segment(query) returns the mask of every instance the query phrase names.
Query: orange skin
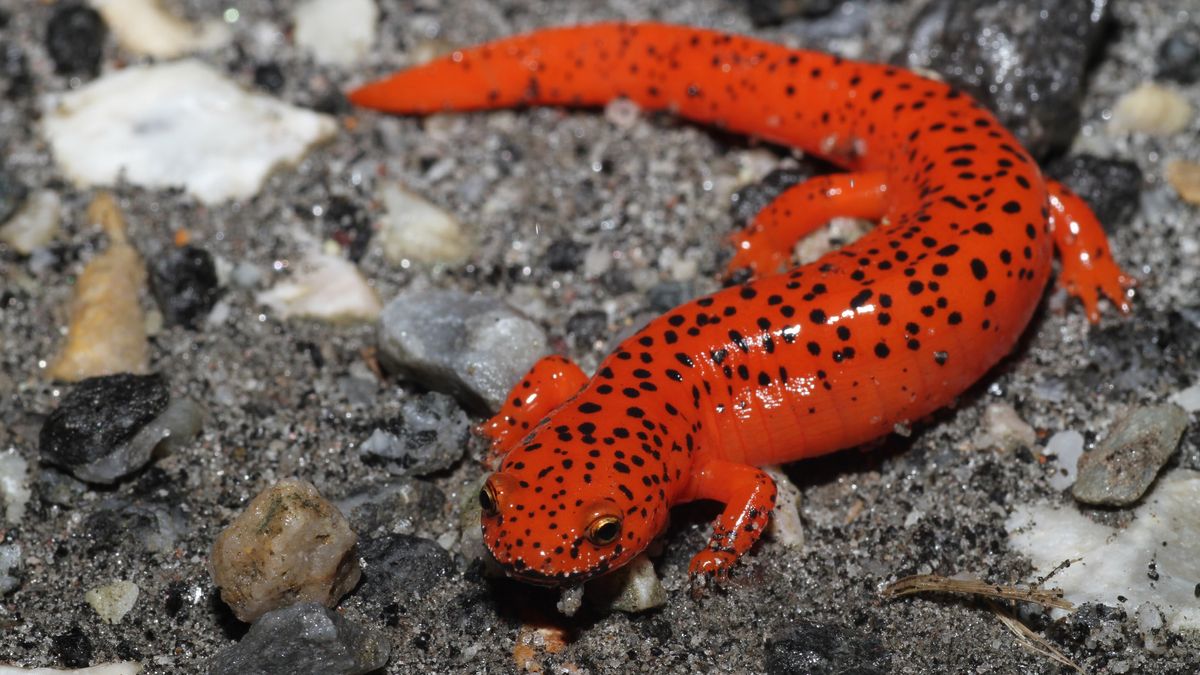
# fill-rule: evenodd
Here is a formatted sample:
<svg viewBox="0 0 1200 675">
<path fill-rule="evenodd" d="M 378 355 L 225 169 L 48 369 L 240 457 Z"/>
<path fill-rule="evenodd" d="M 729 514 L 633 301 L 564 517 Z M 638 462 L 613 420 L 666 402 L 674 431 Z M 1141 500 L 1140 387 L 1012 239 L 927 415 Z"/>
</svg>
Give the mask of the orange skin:
<svg viewBox="0 0 1200 675">
<path fill-rule="evenodd" d="M 672 505 L 704 498 L 725 504 L 708 545 L 692 559 L 690 574 L 723 577 L 760 536 L 775 502 L 775 485 L 757 466 L 799 460 L 862 444 L 945 406 L 1009 352 L 1031 318 L 1050 276 L 1055 246 L 1063 261 L 1060 283 L 1081 300 L 1089 320 L 1097 321 L 1099 294 L 1126 312 L 1129 279 L 1113 261 L 1102 229 L 1086 205 L 1057 182 L 1045 180 L 1026 151 L 983 107 L 951 86 L 893 67 L 856 62 L 718 32 L 657 24 L 616 23 L 544 30 L 468 49 L 360 88 L 349 95 L 359 105 L 404 115 L 535 105 L 597 106 L 622 95 L 640 105 L 801 149 L 832 161 L 848 171 L 807 181 L 784 192 L 736 237 L 730 271 L 749 266 L 756 278 L 685 304 L 654 320 L 614 350 L 591 378 L 563 357 L 545 358 L 514 390 L 507 405 L 484 426 L 499 465 L 481 493 L 483 538 L 496 559 L 514 577 L 545 585 L 576 583 L 625 565 L 663 530 Z M 835 216 L 856 216 L 881 223 L 869 234 L 813 263 L 781 272 L 796 241 Z"/>
</svg>

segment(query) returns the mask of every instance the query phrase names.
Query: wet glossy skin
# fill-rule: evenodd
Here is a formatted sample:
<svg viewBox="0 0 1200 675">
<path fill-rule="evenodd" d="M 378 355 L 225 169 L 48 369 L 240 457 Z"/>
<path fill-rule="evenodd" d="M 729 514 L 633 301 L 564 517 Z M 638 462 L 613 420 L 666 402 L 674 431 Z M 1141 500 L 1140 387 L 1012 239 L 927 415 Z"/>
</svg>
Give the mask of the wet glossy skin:
<svg viewBox="0 0 1200 675">
<path fill-rule="evenodd" d="M 620 567 L 663 530 L 670 506 L 699 498 L 725 503 L 708 547 L 693 558 L 692 574 L 723 575 L 755 543 L 774 507 L 775 485 L 755 466 L 803 459 L 866 442 L 948 404 L 1011 349 L 1036 307 L 1050 274 L 1055 244 L 1063 258 L 1062 281 L 1095 321 L 1099 293 L 1125 309 L 1128 280 L 1112 261 L 1102 230 L 1084 203 L 1057 184 L 1046 181 L 1021 145 L 978 104 L 951 87 L 899 69 L 844 60 L 721 33 L 655 24 L 605 24 L 538 32 L 463 51 L 354 91 L 353 103 L 399 113 L 481 109 L 527 104 L 599 105 L 617 96 L 692 119 L 801 148 L 834 161 L 849 172 L 815 179 L 786 191 L 735 238 L 731 269 L 750 267 L 758 278 L 688 303 L 658 318 L 617 348 L 590 379 L 561 356 L 543 360 L 515 390 L 508 404 L 485 426 L 500 466 L 483 493 L 485 542 L 512 575 L 544 585 L 574 582 Z M 855 216 L 881 222 L 871 233 L 809 265 L 778 273 L 796 240 L 835 216 Z"/>
</svg>

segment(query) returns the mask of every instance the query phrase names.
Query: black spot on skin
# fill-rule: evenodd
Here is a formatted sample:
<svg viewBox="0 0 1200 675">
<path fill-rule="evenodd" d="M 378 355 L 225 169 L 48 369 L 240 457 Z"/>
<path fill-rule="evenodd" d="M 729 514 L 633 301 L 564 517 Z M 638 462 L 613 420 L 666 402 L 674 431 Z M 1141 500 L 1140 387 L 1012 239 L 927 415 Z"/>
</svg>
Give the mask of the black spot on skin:
<svg viewBox="0 0 1200 675">
<path fill-rule="evenodd" d="M 880 358 L 886 358 L 889 356 L 890 352 L 889 348 L 882 342 L 878 342 L 875 346 L 874 350 L 876 355 Z"/>
<path fill-rule="evenodd" d="M 813 323 L 818 324 L 824 324 L 827 318 L 826 314 L 822 310 L 818 309 L 814 309 L 810 314 L 810 319 Z"/>
<path fill-rule="evenodd" d="M 981 260 L 977 258 L 972 259 L 970 264 L 973 276 L 978 280 L 982 281 L 988 276 L 988 270 L 986 264 Z"/>
<path fill-rule="evenodd" d="M 814 341 L 807 342 L 807 348 L 810 354 L 814 356 L 819 356 L 821 352 L 820 344 Z"/>
<path fill-rule="evenodd" d="M 1002 206 L 1002 210 L 1006 213 L 1011 214 L 1015 214 L 1021 212 L 1021 208 L 1020 203 L 1014 200 L 1010 200 Z"/>
</svg>

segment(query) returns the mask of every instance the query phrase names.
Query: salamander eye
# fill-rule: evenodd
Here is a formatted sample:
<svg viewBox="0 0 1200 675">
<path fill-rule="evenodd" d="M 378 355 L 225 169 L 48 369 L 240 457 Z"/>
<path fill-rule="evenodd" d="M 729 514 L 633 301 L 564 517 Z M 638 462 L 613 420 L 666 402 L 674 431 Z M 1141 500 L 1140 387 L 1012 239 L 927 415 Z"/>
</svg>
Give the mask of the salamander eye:
<svg viewBox="0 0 1200 675">
<path fill-rule="evenodd" d="M 617 540 L 621 533 L 621 521 L 618 517 L 607 515 L 596 518 L 588 527 L 586 533 L 587 538 L 594 544 L 598 546 L 605 546 L 612 543 Z"/>
<path fill-rule="evenodd" d="M 494 516 L 498 514 L 497 501 L 494 488 L 489 479 L 481 489 L 479 493 L 479 502 L 482 510 L 485 515 Z"/>
</svg>

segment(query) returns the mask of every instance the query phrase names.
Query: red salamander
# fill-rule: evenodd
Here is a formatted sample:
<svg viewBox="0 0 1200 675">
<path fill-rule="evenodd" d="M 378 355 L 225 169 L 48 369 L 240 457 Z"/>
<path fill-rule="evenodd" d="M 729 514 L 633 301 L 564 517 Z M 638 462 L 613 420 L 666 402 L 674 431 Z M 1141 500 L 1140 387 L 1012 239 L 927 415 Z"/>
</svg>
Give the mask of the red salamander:
<svg viewBox="0 0 1200 675">
<path fill-rule="evenodd" d="M 719 32 L 650 23 L 615 23 L 543 30 L 460 51 L 352 91 L 353 103 L 394 113 L 421 114 L 530 105 L 598 106 L 622 96 L 641 106 L 803 149 L 846 169 L 787 189 L 736 236 L 730 270 L 751 267 L 754 279 L 689 302 L 657 318 L 615 349 L 590 378 L 562 356 L 546 357 L 516 386 L 504 408 L 485 426 L 498 466 L 480 492 L 485 545 L 512 576 L 545 586 L 579 582 L 626 564 L 664 530 L 671 506 L 701 498 L 725 504 L 706 548 L 692 558 L 690 574 L 724 576 L 758 539 L 776 502 L 775 484 L 758 466 L 804 459 L 867 442 L 947 405 L 1011 350 L 1032 316 L 1051 274 L 1054 247 L 1062 259 L 1060 283 L 1079 300 L 1095 322 L 1101 294 L 1126 312 L 1129 280 L 1113 260 L 1102 229 L 1086 205 L 1057 182 L 1047 180 L 1017 140 L 981 105 L 953 87 L 898 68 L 852 61 Z M 796 241 L 837 215 L 878 221 L 872 232 L 810 264 L 781 271 Z"/>
</svg>

